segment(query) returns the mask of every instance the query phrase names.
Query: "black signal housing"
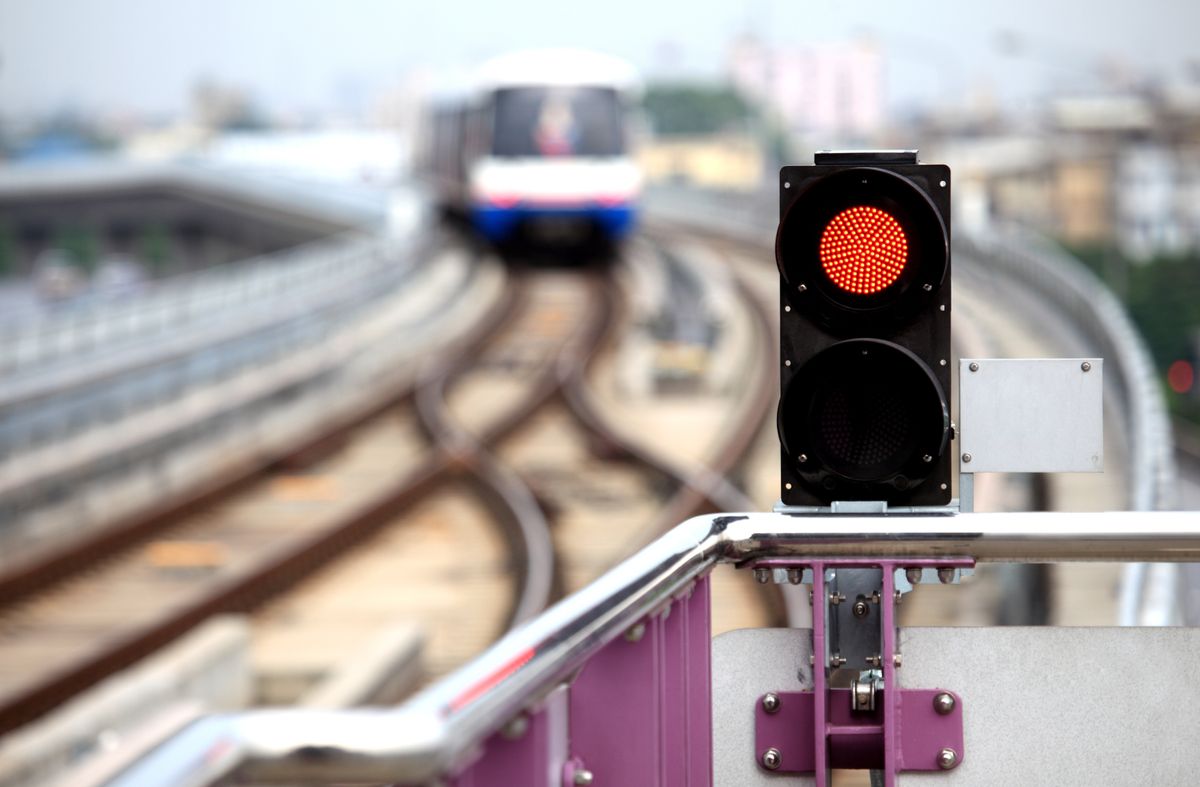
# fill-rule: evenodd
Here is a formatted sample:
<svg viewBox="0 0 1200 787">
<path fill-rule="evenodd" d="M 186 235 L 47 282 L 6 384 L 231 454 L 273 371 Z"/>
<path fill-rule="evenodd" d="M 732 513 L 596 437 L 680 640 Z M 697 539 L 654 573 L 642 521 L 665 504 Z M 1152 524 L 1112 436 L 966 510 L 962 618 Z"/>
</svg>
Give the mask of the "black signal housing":
<svg viewBox="0 0 1200 787">
<path fill-rule="evenodd" d="M 949 502 L 951 477 L 949 401 L 950 377 L 950 170 L 946 166 L 917 164 L 915 152 L 819 154 L 813 166 L 787 166 L 780 171 L 780 222 L 776 240 L 776 259 L 780 277 L 781 395 L 777 421 L 781 445 L 781 499 L 786 506 L 827 506 L 835 501 L 882 500 L 891 505 L 943 505 Z"/>
</svg>

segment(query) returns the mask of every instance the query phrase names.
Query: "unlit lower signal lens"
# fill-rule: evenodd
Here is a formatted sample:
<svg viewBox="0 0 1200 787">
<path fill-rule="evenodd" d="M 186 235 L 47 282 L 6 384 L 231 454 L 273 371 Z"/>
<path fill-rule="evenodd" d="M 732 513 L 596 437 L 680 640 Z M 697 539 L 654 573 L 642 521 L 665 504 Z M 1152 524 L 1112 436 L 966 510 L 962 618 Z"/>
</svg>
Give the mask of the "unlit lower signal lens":
<svg viewBox="0 0 1200 787">
<path fill-rule="evenodd" d="M 819 255 L 823 270 L 832 282 L 841 289 L 855 294 L 868 295 L 880 292 L 895 282 L 906 266 L 908 255 L 908 242 L 901 224 L 888 212 L 872 206 L 855 206 L 838 213 L 828 224 L 822 234 L 819 247 Z"/>
</svg>

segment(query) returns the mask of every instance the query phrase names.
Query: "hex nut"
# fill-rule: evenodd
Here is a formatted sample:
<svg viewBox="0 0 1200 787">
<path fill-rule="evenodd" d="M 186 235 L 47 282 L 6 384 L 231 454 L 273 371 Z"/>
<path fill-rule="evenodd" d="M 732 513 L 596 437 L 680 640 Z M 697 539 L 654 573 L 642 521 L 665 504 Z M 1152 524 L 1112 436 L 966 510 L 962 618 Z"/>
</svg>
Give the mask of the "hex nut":
<svg viewBox="0 0 1200 787">
<path fill-rule="evenodd" d="M 940 715 L 948 715 L 953 712 L 956 705 L 955 697 L 947 692 L 939 692 L 933 699 L 933 706 L 936 712 Z"/>
</svg>

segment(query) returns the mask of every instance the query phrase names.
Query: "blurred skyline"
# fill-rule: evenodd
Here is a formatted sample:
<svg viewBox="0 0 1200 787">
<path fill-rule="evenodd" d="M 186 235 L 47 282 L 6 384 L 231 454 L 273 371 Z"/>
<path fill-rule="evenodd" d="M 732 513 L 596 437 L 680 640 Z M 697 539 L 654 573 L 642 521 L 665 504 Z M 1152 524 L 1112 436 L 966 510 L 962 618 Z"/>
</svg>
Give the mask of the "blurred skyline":
<svg viewBox="0 0 1200 787">
<path fill-rule="evenodd" d="M 499 4 L 449 2 L 420 4 L 367 0 L 340 2 L 261 0 L 257 2 L 117 0 L 101 3 L 0 1 L 0 119 L 25 120 L 65 111 L 170 117 L 184 113 L 196 84 L 211 82 L 243 88 L 255 104 L 270 113 L 354 114 L 380 93 L 403 83 L 419 69 L 429 73 L 469 67 L 487 57 L 514 49 L 543 46 L 581 46 L 627 57 L 652 80 L 724 77 L 732 41 L 748 33 L 777 48 L 869 37 L 881 47 L 886 69 L 886 92 L 890 112 L 991 100 L 1017 111 L 1047 95 L 1155 80 L 1179 80 L 1200 68 L 1200 51 L 1192 37 L 1200 18 L 1200 5 L 1168 0 L 1126 1 L 1104 8 L 1085 2 L 1042 3 L 1032 0 L 962 4 L 926 2 L 795 3 L 761 0 L 742 5 L 715 0 L 665 6 L 620 0 L 586 5 L 536 0 Z"/>
</svg>

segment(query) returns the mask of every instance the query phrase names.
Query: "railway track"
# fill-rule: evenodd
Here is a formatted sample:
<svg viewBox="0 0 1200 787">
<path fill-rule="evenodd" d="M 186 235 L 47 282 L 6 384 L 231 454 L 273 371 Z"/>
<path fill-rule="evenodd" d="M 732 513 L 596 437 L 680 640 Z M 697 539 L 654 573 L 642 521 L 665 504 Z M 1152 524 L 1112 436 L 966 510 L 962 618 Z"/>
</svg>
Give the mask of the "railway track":
<svg viewBox="0 0 1200 787">
<path fill-rule="evenodd" d="M 267 664 L 273 652 L 296 652 L 298 620 L 324 609 L 326 632 L 337 631 L 348 610 L 317 598 L 363 599 L 337 579 L 373 577 L 368 594 L 402 599 L 400 606 L 373 605 L 374 620 L 403 616 L 430 629 L 426 658 L 430 674 L 440 674 L 482 649 L 506 627 L 539 611 L 550 598 L 574 589 L 679 518 L 705 508 L 736 508 L 718 467 L 687 473 L 616 434 L 586 392 L 589 370 L 611 334 L 621 302 L 611 280 L 594 272 L 529 272 L 514 277 L 518 292 L 479 318 L 469 337 L 428 365 L 414 389 L 394 393 L 389 404 L 354 422 L 310 440 L 272 468 L 240 479 L 104 540 L 91 539 L 83 551 L 62 554 L 40 570 L 0 579 L 5 591 L 0 627 L 0 731 L 10 731 L 166 643 L 216 612 L 254 610 L 262 631 L 255 658 Z M 739 414 L 747 422 L 723 443 L 722 461 L 736 461 L 766 413 L 762 401 Z M 754 616 L 763 592 L 740 584 L 727 594 L 731 618 Z M 380 594 L 382 577 L 402 578 Z M 327 632 L 324 641 L 353 640 Z M 350 558 L 321 571 L 346 552 Z"/>
<path fill-rule="evenodd" d="M 0 612 L 0 730 L 7 731 L 31 719 L 102 678 L 130 664 L 217 612 L 246 610 L 288 586 L 386 522 L 398 508 L 434 484 L 449 460 L 440 454 L 428 460 L 411 421 L 400 414 L 412 409 L 412 386 L 392 391 L 379 405 L 295 446 L 280 460 L 251 468 L 239 467 L 219 485 L 125 526 L 82 540 L 0 579 L 4 604 Z M 501 298 L 456 345 L 458 352 L 469 352 L 481 345 L 512 308 L 511 298 Z"/>
</svg>

